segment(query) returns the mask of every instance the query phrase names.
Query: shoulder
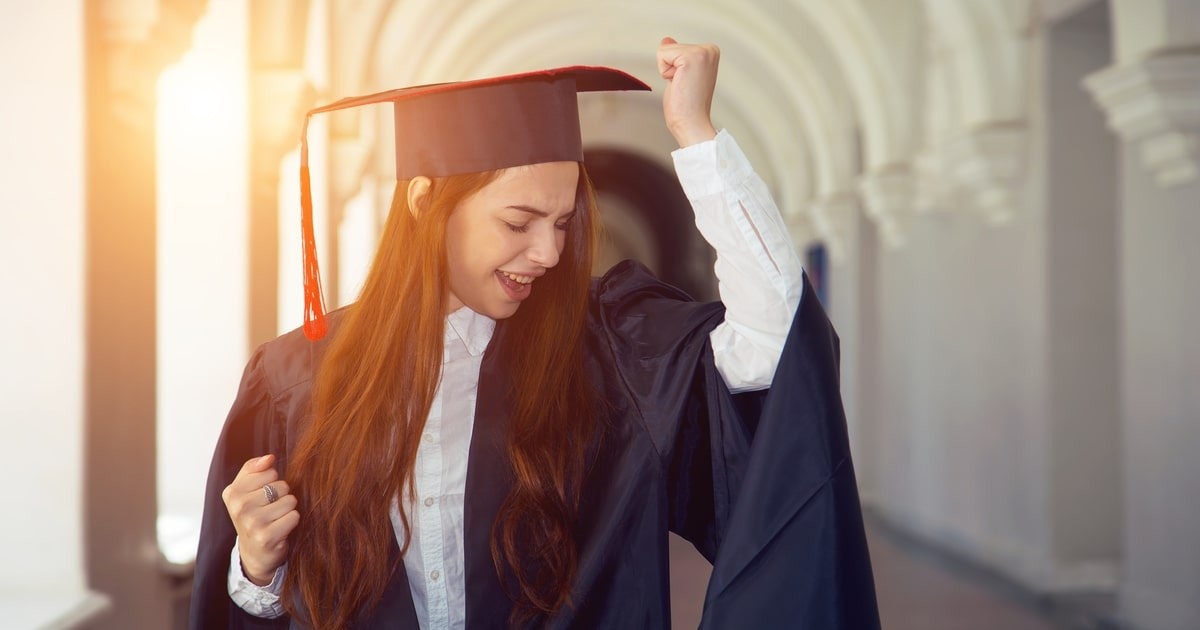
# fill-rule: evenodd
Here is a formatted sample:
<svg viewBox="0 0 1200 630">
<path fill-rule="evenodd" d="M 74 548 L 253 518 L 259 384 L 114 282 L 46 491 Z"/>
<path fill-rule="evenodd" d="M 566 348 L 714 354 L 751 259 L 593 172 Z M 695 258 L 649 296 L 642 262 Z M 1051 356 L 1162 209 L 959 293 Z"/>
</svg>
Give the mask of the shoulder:
<svg viewBox="0 0 1200 630">
<path fill-rule="evenodd" d="M 671 299 L 682 301 L 693 301 L 686 292 L 660 280 L 643 264 L 634 260 L 626 259 L 616 264 L 603 275 L 592 280 L 592 298 L 595 303 L 614 304 L 648 298 Z"/>
<path fill-rule="evenodd" d="M 642 264 L 631 260 L 624 260 L 613 267 L 603 276 L 592 280 L 589 313 L 590 327 L 594 333 L 601 335 L 621 346 L 631 346 L 639 349 L 638 355 L 661 353 L 684 341 L 706 339 L 708 333 L 723 320 L 724 306 L 719 302 L 697 302 L 684 291 L 659 279 Z"/>
<path fill-rule="evenodd" d="M 278 395 L 297 387 L 310 385 L 321 360 L 345 318 L 347 310 L 352 307 L 348 306 L 328 313 L 329 329 L 325 337 L 315 342 L 308 339 L 301 328 L 297 328 L 259 346 L 251 359 L 249 368 L 261 371 L 262 381 L 271 395 Z"/>
</svg>

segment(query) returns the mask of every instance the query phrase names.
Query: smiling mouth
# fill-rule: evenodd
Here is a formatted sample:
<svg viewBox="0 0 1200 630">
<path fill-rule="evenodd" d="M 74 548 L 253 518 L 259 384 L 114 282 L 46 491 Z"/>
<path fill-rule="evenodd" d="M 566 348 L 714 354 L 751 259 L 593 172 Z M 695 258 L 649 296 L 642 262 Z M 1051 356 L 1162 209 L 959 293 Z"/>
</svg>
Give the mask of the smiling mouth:
<svg viewBox="0 0 1200 630">
<path fill-rule="evenodd" d="M 498 273 L 504 277 L 520 285 L 529 285 L 536 279 L 532 276 L 529 276 L 513 274 L 499 269 Z"/>
<path fill-rule="evenodd" d="M 531 294 L 531 285 L 535 277 L 515 274 L 501 270 L 497 270 L 495 274 L 500 284 L 510 299 L 518 302 L 523 300 Z"/>
</svg>

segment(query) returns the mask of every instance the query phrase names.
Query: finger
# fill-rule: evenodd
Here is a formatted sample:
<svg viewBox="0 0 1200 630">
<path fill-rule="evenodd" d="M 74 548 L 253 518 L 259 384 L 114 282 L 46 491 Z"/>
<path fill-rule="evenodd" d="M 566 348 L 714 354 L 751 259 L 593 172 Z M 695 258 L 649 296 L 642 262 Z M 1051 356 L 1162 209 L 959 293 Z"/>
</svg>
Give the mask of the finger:
<svg viewBox="0 0 1200 630">
<path fill-rule="evenodd" d="M 231 509 L 235 505 L 247 504 L 252 505 L 262 505 L 266 503 L 266 495 L 263 491 L 263 486 L 270 484 L 275 488 L 277 497 L 280 493 L 275 485 L 280 476 L 275 468 L 269 468 L 260 473 L 255 473 L 241 476 L 226 487 L 226 491 L 222 492 L 221 496 Z"/>
<path fill-rule="evenodd" d="M 290 486 L 284 479 L 278 479 L 269 483 L 275 491 L 277 497 L 280 498 L 291 494 Z"/>
<path fill-rule="evenodd" d="M 283 515 L 272 524 L 273 529 L 284 537 L 291 533 L 299 524 L 301 516 L 298 510 L 293 509 Z"/>
<path fill-rule="evenodd" d="M 262 472 L 239 477 L 222 491 L 222 498 L 229 513 L 235 520 L 243 518 L 244 514 L 268 504 L 264 486 L 271 483 L 278 497 L 281 493 L 275 484 L 279 483 L 276 470 L 272 468 Z M 285 483 L 284 488 L 290 492 L 290 488 Z"/>
<path fill-rule="evenodd" d="M 282 515 L 263 530 L 264 538 L 269 546 L 267 548 L 274 550 L 278 549 L 280 545 L 286 544 L 287 538 L 298 525 L 300 521 L 300 513 L 296 510 L 291 510 Z"/>
<path fill-rule="evenodd" d="M 273 503 L 265 505 L 257 506 L 246 514 L 247 519 L 252 526 L 262 528 L 267 527 L 289 512 L 295 510 L 298 504 L 298 500 L 295 495 L 288 495 Z"/>
<path fill-rule="evenodd" d="M 240 483 L 247 478 L 271 469 L 275 461 L 274 455 L 268 454 L 247 460 L 236 475 L 234 480 L 230 485 L 240 490 L 244 484 Z M 267 483 L 272 480 L 261 482 Z"/>
<path fill-rule="evenodd" d="M 249 460 L 247 460 L 238 474 L 259 472 L 268 468 L 273 464 L 275 459 L 273 454 L 269 453 Z"/>
<path fill-rule="evenodd" d="M 268 505 L 255 504 L 252 498 L 243 502 L 238 510 L 231 509 L 235 528 L 240 534 L 257 541 L 261 539 L 262 533 L 269 528 L 278 520 L 288 513 L 297 509 L 298 501 L 295 495 L 290 495 Z"/>
<path fill-rule="evenodd" d="M 229 486 L 231 495 L 235 497 L 252 493 L 257 491 L 260 497 L 265 497 L 262 493 L 262 489 L 264 485 L 276 482 L 279 478 L 278 471 L 274 468 L 270 468 L 260 472 L 239 475 Z"/>
<path fill-rule="evenodd" d="M 290 488 L 286 481 L 280 479 L 269 483 L 265 484 L 257 491 L 258 497 L 256 504 L 261 505 L 269 505 L 278 501 L 288 496 L 292 496 L 290 493 Z M 274 500 L 268 495 L 267 487 L 271 488 L 273 492 Z"/>
<path fill-rule="evenodd" d="M 673 74 L 673 63 L 665 55 L 663 49 L 660 48 L 656 56 L 658 71 L 663 78 L 670 79 Z"/>
<path fill-rule="evenodd" d="M 675 62 L 681 53 L 681 47 L 676 40 L 670 37 L 663 37 L 656 55 L 658 68 L 661 76 L 668 79 L 672 78 Z"/>
</svg>

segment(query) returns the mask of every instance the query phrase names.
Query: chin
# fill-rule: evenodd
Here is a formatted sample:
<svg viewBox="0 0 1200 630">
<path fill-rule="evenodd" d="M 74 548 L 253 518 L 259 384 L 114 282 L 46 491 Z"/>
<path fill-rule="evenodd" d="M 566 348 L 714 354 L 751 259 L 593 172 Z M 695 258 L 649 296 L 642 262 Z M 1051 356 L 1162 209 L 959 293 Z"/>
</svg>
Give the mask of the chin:
<svg viewBox="0 0 1200 630">
<path fill-rule="evenodd" d="M 499 301 L 490 303 L 476 304 L 465 304 L 472 310 L 493 320 L 501 320 L 513 317 L 521 305 L 517 304 Z"/>
<path fill-rule="evenodd" d="M 486 313 L 485 314 L 492 319 L 497 320 L 501 320 L 509 318 L 516 314 L 520 306 L 519 304 L 514 304 L 510 305 L 505 305 L 497 307 Z"/>
</svg>

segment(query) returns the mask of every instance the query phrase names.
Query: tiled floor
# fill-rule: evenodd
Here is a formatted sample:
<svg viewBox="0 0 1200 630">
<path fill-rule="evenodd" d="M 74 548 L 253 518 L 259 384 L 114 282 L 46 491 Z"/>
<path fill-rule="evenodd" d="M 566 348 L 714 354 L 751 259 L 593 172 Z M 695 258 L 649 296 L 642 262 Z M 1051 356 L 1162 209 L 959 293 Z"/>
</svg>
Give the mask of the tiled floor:
<svg viewBox="0 0 1200 630">
<path fill-rule="evenodd" d="M 868 522 L 868 541 L 871 552 L 882 626 L 886 630 L 1055 630 L 1058 625 L 1001 590 L 976 577 L 958 574 L 941 563 L 901 542 Z M 673 627 L 679 629 L 697 627 L 710 567 L 688 543 L 672 536 L 672 605 Z"/>
<path fill-rule="evenodd" d="M 868 533 L 882 624 L 885 630 L 1053 630 L 1059 627 L 1045 617 L 997 589 L 976 578 L 954 573 L 943 565 L 909 549 L 871 526 Z"/>
</svg>

